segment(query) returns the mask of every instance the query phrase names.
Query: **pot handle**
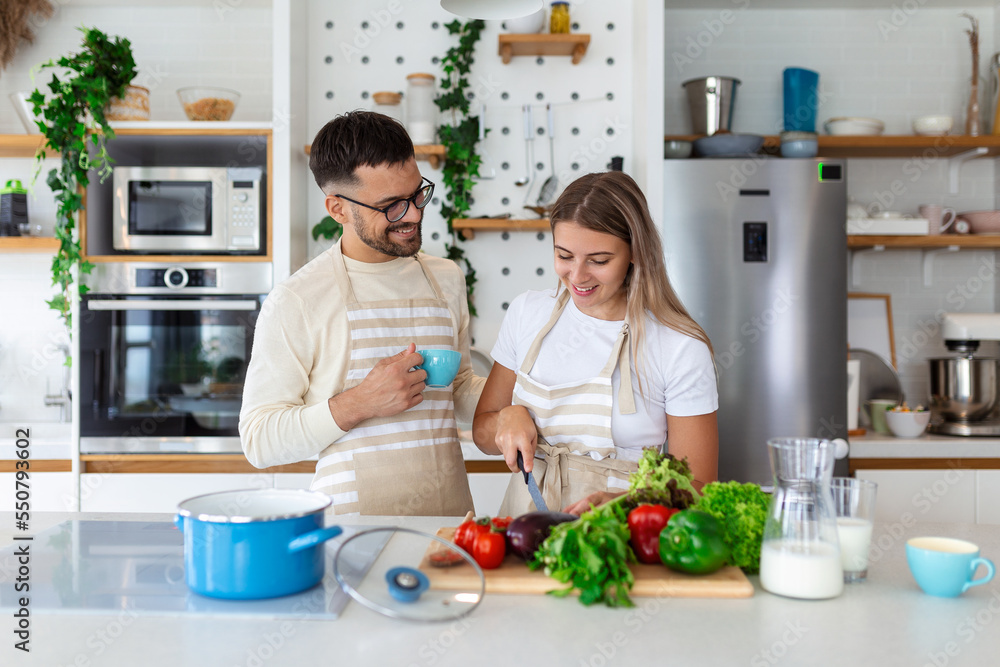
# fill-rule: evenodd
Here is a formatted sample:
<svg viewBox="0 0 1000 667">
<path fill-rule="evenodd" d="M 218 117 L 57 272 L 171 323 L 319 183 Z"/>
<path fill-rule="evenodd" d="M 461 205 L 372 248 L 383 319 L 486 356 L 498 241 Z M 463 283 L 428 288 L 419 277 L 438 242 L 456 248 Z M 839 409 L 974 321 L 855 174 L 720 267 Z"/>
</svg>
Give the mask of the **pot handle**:
<svg viewBox="0 0 1000 667">
<path fill-rule="evenodd" d="M 173 521 L 176 527 L 183 532 L 183 518 L 178 514 L 174 517 Z"/>
<path fill-rule="evenodd" d="M 288 551 L 292 553 L 300 551 L 304 549 L 310 548 L 335 537 L 341 534 L 344 530 L 339 526 L 331 526 L 314 530 L 303 534 L 296 537 L 289 542 Z"/>
</svg>

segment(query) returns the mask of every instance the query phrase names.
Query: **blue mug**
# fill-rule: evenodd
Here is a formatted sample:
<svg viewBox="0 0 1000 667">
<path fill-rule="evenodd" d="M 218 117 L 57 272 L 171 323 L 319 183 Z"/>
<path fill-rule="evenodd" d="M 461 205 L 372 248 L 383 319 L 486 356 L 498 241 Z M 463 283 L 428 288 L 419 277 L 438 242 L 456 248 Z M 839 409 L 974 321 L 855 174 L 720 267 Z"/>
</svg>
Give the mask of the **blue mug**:
<svg viewBox="0 0 1000 667">
<path fill-rule="evenodd" d="M 819 74 L 814 71 L 802 68 L 789 67 L 783 71 L 783 91 L 784 131 L 815 132 L 818 102 L 818 84 Z"/>
<path fill-rule="evenodd" d="M 906 549 L 907 561 L 912 574 L 917 583 L 925 593 L 940 597 L 956 597 L 971 587 L 987 583 L 992 580 L 995 572 L 994 564 L 988 559 L 980 558 L 978 546 L 970 542 L 956 539 L 939 537 L 918 537 L 907 540 Z M 975 574 L 980 565 L 986 566 L 986 575 L 976 579 Z"/>
<path fill-rule="evenodd" d="M 453 350 L 439 349 L 417 350 L 423 358 L 423 363 L 416 368 L 426 371 L 427 375 L 425 382 L 428 387 L 445 387 L 451 384 L 458 372 L 461 361 L 461 353 Z"/>
</svg>

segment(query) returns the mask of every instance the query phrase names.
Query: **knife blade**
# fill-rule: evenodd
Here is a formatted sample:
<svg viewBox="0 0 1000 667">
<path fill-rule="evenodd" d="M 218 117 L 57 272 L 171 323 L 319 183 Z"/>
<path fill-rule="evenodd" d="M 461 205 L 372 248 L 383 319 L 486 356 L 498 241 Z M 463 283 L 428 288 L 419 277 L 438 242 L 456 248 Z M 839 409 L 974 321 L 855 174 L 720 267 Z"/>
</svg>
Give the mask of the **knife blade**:
<svg viewBox="0 0 1000 667">
<path fill-rule="evenodd" d="M 533 474 L 524 470 L 524 463 L 522 453 L 518 449 L 517 456 L 517 463 L 524 476 L 530 496 L 538 511 L 549 511 L 535 480 Z"/>
</svg>

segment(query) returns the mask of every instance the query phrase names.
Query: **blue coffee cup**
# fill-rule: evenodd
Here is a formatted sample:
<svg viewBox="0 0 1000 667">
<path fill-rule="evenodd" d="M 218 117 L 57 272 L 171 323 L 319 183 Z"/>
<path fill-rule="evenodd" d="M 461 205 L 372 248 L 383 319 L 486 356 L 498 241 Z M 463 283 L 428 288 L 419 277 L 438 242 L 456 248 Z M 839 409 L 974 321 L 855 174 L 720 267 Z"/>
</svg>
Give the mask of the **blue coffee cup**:
<svg viewBox="0 0 1000 667">
<path fill-rule="evenodd" d="M 423 358 L 423 363 L 416 368 L 426 371 L 427 377 L 425 384 L 430 387 L 446 387 L 452 383 L 459 369 L 462 354 L 453 350 L 439 349 L 417 350 Z"/>
<path fill-rule="evenodd" d="M 784 131 L 815 132 L 818 101 L 818 84 L 819 74 L 814 71 L 802 68 L 790 67 L 783 70 L 783 89 Z"/>
<path fill-rule="evenodd" d="M 992 580 L 995 572 L 994 564 L 988 559 L 980 558 L 978 546 L 970 542 L 956 539 L 939 537 L 918 537 L 907 540 L 906 549 L 907 561 L 912 574 L 917 583 L 925 593 L 940 597 L 954 597 L 963 593 L 971 587 L 987 583 Z M 981 564 L 986 567 L 986 575 L 977 579 L 974 575 Z"/>
</svg>

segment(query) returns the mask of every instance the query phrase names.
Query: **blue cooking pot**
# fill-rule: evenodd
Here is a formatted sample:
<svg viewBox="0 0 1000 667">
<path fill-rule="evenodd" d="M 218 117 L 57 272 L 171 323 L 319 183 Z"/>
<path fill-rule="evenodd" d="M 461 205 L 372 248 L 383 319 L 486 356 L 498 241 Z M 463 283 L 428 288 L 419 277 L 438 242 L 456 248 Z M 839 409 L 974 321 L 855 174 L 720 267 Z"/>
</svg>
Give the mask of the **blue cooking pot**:
<svg viewBox="0 0 1000 667">
<path fill-rule="evenodd" d="M 322 579 L 324 571 L 323 543 L 343 532 L 339 526 L 323 527 L 324 510 L 332 503 L 328 495 L 322 493 L 302 490 L 263 489 L 230 491 L 193 497 L 180 503 L 175 521 L 184 538 L 184 561 L 186 582 L 190 589 L 204 596 L 231 599 L 257 599 L 277 597 L 296 593 L 314 586 Z"/>
</svg>

